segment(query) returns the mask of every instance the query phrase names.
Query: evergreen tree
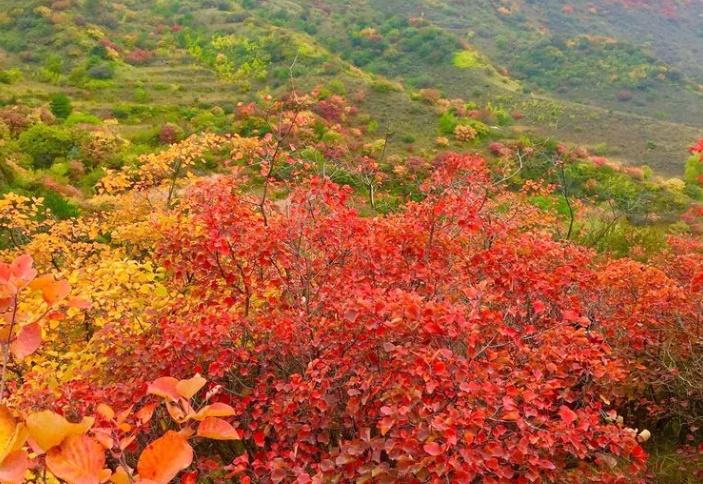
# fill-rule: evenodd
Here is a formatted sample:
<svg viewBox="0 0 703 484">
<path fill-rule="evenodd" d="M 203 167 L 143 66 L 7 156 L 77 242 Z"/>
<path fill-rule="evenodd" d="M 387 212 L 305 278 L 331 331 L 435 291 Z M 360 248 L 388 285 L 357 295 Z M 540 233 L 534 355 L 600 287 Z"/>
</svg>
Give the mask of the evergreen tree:
<svg viewBox="0 0 703 484">
<path fill-rule="evenodd" d="M 70 99 L 66 95 L 60 94 L 53 97 L 51 101 L 50 106 L 51 111 L 57 118 L 62 119 L 66 119 L 71 114 L 72 110 Z"/>
</svg>

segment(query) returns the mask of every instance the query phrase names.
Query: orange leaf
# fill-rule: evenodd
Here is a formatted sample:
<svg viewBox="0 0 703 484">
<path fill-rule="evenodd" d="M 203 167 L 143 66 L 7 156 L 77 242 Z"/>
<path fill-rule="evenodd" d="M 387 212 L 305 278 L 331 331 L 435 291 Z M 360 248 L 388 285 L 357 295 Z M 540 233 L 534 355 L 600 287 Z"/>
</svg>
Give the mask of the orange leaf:
<svg viewBox="0 0 703 484">
<path fill-rule="evenodd" d="M 94 418 L 90 417 L 83 418 L 82 422 L 77 424 L 70 423 L 62 416 L 48 410 L 32 414 L 30 414 L 26 420 L 27 429 L 30 435 L 42 450 L 47 451 L 53 447 L 60 445 L 63 440 L 69 436 L 84 434 L 91 427 L 94 422 Z"/>
<path fill-rule="evenodd" d="M 47 467 L 56 477 L 65 481 L 70 484 L 99 484 L 100 480 L 104 475 L 103 470 L 105 463 L 105 451 L 101 445 L 86 435 L 69 435 L 59 447 L 54 447 L 47 453 L 46 460 Z"/>
<path fill-rule="evenodd" d="M 90 309 L 92 305 L 90 301 L 80 298 L 72 298 L 67 301 L 67 305 L 74 308 L 81 309 Z"/>
<path fill-rule="evenodd" d="M 178 402 L 167 402 L 166 405 L 168 413 L 172 417 L 174 421 L 180 424 L 186 422 L 193 416 L 195 412 L 187 401 L 181 398 Z"/>
<path fill-rule="evenodd" d="M 0 313 L 5 312 L 12 304 L 14 300 L 14 297 L 10 296 L 8 297 L 0 297 Z"/>
<path fill-rule="evenodd" d="M 36 351 L 41 344 L 42 340 L 42 331 L 40 326 L 36 321 L 21 328 L 17 336 L 10 346 L 12 354 L 18 359 L 22 359 L 30 355 Z"/>
<path fill-rule="evenodd" d="M 69 283 L 65 280 L 60 280 L 44 287 L 42 293 L 44 300 L 49 304 L 53 304 L 62 300 L 70 293 L 71 289 Z"/>
<path fill-rule="evenodd" d="M 207 406 L 198 411 L 194 417 L 193 415 L 193 419 L 201 421 L 208 417 L 220 417 L 235 416 L 235 410 L 230 406 L 226 404 L 217 402 Z"/>
<path fill-rule="evenodd" d="M 155 409 L 157 405 L 152 403 L 145 406 L 135 413 L 136 416 L 143 425 L 150 421 L 153 415 Z"/>
<path fill-rule="evenodd" d="M 12 452 L 20 449 L 25 443 L 27 436 L 27 431 L 23 423 L 18 424 L 8 408 L 3 405 L 0 408 L 0 463 Z"/>
<path fill-rule="evenodd" d="M 110 431 L 106 429 L 100 429 L 94 428 L 92 431 L 93 436 L 105 449 L 109 450 L 114 446 L 114 442 Z"/>
<path fill-rule="evenodd" d="M 49 274 L 44 275 L 40 276 L 33 280 L 29 285 L 30 289 L 42 290 L 46 287 L 54 283 L 55 279 L 53 275 Z"/>
<path fill-rule="evenodd" d="M 120 449 L 123 450 L 127 449 L 134 441 L 136 437 L 132 435 L 133 436 L 128 436 L 121 439 L 119 443 Z"/>
<path fill-rule="evenodd" d="M 99 404 L 96 410 L 97 413 L 101 416 L 107 420 L 111 420 L 115 418 L 115 413 L 114 411 L 109 405 L 105 404 Z"/>
<path fill-rule="evenodd" d="M 149 384 L 147 393 L 156 395 L 171 401 L 176 401 L 181 397 L 176 387 L 179 381 L 175 378 L 171 377 L 161 377 Z"/>
<path fill-rule="evenodd" d="M 197 432 L 198 436 L 215 440 L 239 440 L 240 438 L 235 428 L 227 422 L 217 417 L 208 417 L 200 423 Z"/>
<path fill-rule="evenodd" d="M 193 459 L 193 450 L 186 440 L 176 432 L 169 431 L 161 437 L 148 445 L 139 458 L 137 468 L 140 479 L 147 479 L 155 482 L 159 484 L 166 484 L 170 481 L 181 471 L 189 467 Z"/>
<path fill-rule="evenodd" d="M 183 380 L 179 381 L 176 385 L 176 389 L 179 394 L 186 399 L 190 399 L 206 384 L 207 380 L 198 374 L 187 380 Z"/>
<path fill-rule="evenodd" d="M 18 450 L 11 453 L 5 458 L 0 466 L 0 482 L 12 484 L 24 482 L 25 473 L 29 465 L 29 460 L 27 452 L 23 450 Z"/>
<path fill-rule="evenodd" d="M 8 264 L 2 263 L 0 261 L 0 284 L 6 283 L 8 282 L 10 278 L 11 272 L 10 266 Z"/>
<path fill-rule="evenodd" d="M 117 424 L 122 424 L 130 415 L 133 409 L 134 405 L 131 405 L 130 407 L 117 414 L 115 418 Z"/>
</svg>

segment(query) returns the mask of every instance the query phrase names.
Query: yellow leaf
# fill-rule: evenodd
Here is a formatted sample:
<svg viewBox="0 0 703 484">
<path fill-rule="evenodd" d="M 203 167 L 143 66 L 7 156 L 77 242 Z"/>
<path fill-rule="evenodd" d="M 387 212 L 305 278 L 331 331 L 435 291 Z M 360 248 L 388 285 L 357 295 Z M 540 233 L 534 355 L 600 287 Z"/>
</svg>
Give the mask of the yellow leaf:
<svg viewBox="0 0 703 484">
<path fill-rule="evenodd" d="M 111 481 L 115 484 L 131 484 L 131 480 L 129 476 L 121 465 L 110 477 Z"/>
<path fill-rule="evenodd" d="M 183 380 L 179 381 L 176 385 L 176 389 L 179 394 L 183 397 L 188 400 L 191 398 L 206 384 L 207 380 L 198 374 L 187 380 Z"/>
<path fill-rule="evenodd" d="M 27 429 L 31 438 L 35 441 L 42 450 L 47 451 L 53 447 L 60 445 L 63 440 L 71 435 L 78 435 L 83 434 L 88 431 L 94 422 L 94 418 L 90 417 L 85 417 L 81 423 L 75 424 L 68 422 L 64 417 L 53 412 L 47 410 L 29 415 L 26 420 Z"/>
<path fill-rule="evenodd" d="M 115 417 L 115 413 L 113 409 L 109 406 L 105 404 L 99 404 L 96 410 L 99 415 L 100 415 L 107 420 L 111 420 Z"/>
</svg>

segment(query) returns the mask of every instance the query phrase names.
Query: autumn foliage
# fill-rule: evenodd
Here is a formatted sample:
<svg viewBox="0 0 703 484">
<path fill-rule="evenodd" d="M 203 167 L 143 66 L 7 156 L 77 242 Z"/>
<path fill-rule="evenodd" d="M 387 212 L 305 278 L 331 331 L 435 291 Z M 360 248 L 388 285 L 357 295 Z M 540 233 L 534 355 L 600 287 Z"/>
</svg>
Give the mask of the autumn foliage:
<svg viewBox="0 0 703 484">
<path fill-rule="evenodd" d="M 699 414 L 685 410 L 691 402 L 702 402 L 699 317 L 703 276 L 700 244 L 684 237 L 670 239 L 667 251 L 645 263 L 624 259 L 614 260 L 561 238 L 563 217 L 530 202 L 536 196 L 548 197 L 555 188 L 531 182 L 509 191 L 479 156 L 445 152 L 431 160 L 431 171 L 418 185 L 418 195 L 387 215 L 374 214 L 366 195 L 332 181 L 313 165 L 297 158 L 293 144 L 306 142 L 315 119 L 302 102 L 276 105 L 282 114 L 266 136 L 250 138 L 209 134 L 191 137 L 101 180 L 102 194 L 87 202 L 90 214 L 78 220 L 54 221 L 38 201 L 16 196 L 3 198 L 0 213 L 7 226 L 8 264 L 0 265 L 3 369 L 0 414 L 0 481 L 15 482 L 46 472 L 67 483 L 202 482 L 278 483 L 283 482 L 630 483 L 647 481 L 645 441 L 675 425 L 685 435 L 694 429 Z M 221 157 L 227 169 L 219 175 L 197 180 L 195 172 L 207 157 Z M 364 160 L 380 174 L 372 150 Z M 342 113 L 331 101 L 325 109 Z"/>
</svg>

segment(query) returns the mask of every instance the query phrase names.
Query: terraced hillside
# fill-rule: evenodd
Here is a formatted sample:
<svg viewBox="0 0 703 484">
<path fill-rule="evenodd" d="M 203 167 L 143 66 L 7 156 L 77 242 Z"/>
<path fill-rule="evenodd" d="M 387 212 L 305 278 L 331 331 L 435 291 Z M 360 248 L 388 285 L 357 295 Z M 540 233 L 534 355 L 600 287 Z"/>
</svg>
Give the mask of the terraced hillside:
<svg viewBox="0 0 703 484">
<path fill-rule="evenodd" d="M 689 145 L 703 126 L 699 115 L 703 100 L 698 88 L 703 79 L 700 43 L 695 22 L 701 6 L 694 2 L 563 2 L 491 1 L 368 0 L 351 4 L 337 0 L 319 1 L 222 0 L 218 2 L 58 1 L 33 0 L 28 2 L 0 1 L 0 66 L 4 80 L 1 97 L 7 102 L 18 97 L 35 106 L 58 94 L 67 94 L 81 111 L 119 118 L 126 133 L 168 121 L 197 118 L 198 111 L 216 106 L 229 111 L 234 103 L 253 99 L 258 91 L 289 90 L 291 76 L 302 89 L 339 81 L 345 90 L 362 92 L 376 104 L 386 106 L 377 122 L 391 124 L 427 147 L 440 132 L 427 124 L 417 125 L 407 113 L 422 109 L 404 104 L 421 89 L 438 88 L 445 96 L 520 114 L 512 123 L 516 130 L 603 149 L 611 156 L 634 165 L 646 164 L 666 175 L 681 175 L 682 146 Z"/>
</svg>

